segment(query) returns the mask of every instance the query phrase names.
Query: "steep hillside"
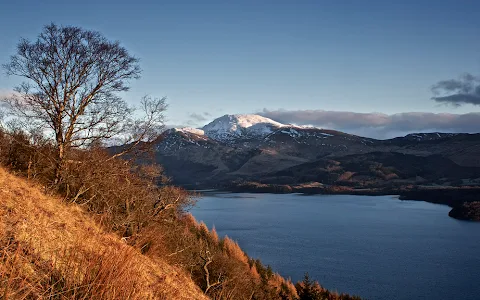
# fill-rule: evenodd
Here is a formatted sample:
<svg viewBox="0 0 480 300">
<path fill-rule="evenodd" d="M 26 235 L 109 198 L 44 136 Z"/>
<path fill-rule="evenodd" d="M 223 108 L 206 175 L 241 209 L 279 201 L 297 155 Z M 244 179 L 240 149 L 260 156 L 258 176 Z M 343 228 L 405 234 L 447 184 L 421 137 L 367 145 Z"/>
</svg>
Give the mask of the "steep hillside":
<svg viewBox="0 0 480 300">
<path fill-rule="evenodd" d="M 38 187 L 10 174 L 0 167 L 0 299 L 37 299 L 41 298 L 72 299 L 207 299 L 191 279 L 180 270 L 159 259 L 148 258 L 126 244 L 117 236 L 105 233 L 78 205 L 67 205 L 57 198 L 44 195 Z"/>
</svg>

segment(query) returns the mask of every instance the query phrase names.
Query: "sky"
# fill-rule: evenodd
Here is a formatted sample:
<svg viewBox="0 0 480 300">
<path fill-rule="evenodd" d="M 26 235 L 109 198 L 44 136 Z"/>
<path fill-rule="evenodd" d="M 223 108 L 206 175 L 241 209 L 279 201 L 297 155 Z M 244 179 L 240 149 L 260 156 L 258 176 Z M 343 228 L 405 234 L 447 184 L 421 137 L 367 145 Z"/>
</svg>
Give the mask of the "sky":
<svg viewBox="0 0 480 300">
<path fill-rule="evenodd" d="M 108 39 L 117 40 L 139 59 L 143 71 L 141 79 L 131 82 L 131 90 L 122 96 L 134 106 L 144 94 L 168 98 L 167 123 L 171 125 L 201 126 L 224 114 L 257 113 L 285 122 L 326 127 L 381 138 L 418 131 L 478 132 L 480 123 L 480 22 L 480 1 L 423 1 L 370 1 L 275 0 L 201 1 L 84 1 L 19 0 L 0 2 L 0 63 L 8 62 L 20 38 L 35 39 L 45 25 L 53 22 L 59 25 L 72 25 L 101 32 Z M 20 83 L 20 78 L 7 77 L 2 70 L 0 74 L 0 93 L 7 93 Z"/>
</svg>

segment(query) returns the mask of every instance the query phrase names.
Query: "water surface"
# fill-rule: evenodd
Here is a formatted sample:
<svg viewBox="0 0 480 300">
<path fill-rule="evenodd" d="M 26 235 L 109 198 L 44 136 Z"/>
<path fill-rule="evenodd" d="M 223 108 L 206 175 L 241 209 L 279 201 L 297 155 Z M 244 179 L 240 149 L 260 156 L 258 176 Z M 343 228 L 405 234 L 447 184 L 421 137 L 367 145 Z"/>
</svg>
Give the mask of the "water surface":
<svg viewBox="0 0 480 300">
<path fill-rule="evenodd" d="M 220 193 L 204 195 L 191 212 L 198 220 L 202 220 L 210 227 L 215 226 L 220 236 L 227 235 L 238 241 L 240 245 L 251 257 L 260 258 L 264 264 L 270 264 L 274 270 L 295 281 L 302 279 L 305 271 L 329 289 L 358 295 L 370 299 L 480 299 L 480 257 L 480 223 L 460 221 L 447 217 L 450 207 L 417 201 L 401 201 L 392 196 L 376 196 L 324 195 L 306 196 L 294 194 L 281 195 L 269 194 L 241 194 Z"/>
</svg>

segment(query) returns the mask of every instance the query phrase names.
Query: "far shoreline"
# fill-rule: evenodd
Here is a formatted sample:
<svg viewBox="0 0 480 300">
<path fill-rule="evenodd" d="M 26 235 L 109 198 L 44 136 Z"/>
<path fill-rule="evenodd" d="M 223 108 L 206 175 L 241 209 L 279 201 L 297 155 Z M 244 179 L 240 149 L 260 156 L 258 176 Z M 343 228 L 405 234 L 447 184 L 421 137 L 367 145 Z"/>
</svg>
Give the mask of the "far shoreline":
<svg viewBox="0 0 480 300">
<path fill-rule="evenodd" d="M 345 189 L 344 187 L 322 188 L 315 187 L 311 188 L 286 188 L 282 186 L 274 185 L 259 185 L 249 184 L 250 185 L 232 186 L 230 188 L 206 189 L 192 190 L 192 192 L 201 194 L 205 192 L 234 193 L 282 194 L 321 195 L 383 196 L 397 196 L 399 201 L 422 201 L 435 204 L 445 205 L 452 208 L 447 215 L 457 220 L 468 221 L 480 221 L 480 188 L 476 187 L 448 187 L 436 188 L 438 187 L 426 188 L 414 187 L 409 189 L 401 188 L 382 188 L 360 189 Z"/>
</svg>

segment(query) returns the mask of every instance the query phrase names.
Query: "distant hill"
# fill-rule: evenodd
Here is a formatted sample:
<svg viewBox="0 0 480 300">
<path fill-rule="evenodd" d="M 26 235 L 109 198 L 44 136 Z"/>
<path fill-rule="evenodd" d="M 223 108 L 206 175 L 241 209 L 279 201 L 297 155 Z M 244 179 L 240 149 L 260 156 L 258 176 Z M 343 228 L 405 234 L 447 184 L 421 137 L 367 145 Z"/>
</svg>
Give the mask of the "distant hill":
<svg viewBox="0 0 480 300">
<path fill-rule="evenodd" d="M 261 178 L 263 182 L 275 182 L 300 183 L 313 181 L 339 185 L 348 185 L 360 187 L 379 187 L 391 183 L 413 183 L 422 184 L 428 182 L 439 184 L 450 184 L 463 178 L 480 178 L 480 168 L 460 166 L 449 159 L 440 155 L 436 154 L 423 157 L 395 152 L 368 152 L 370 153 L 349 155 L 328 159 L 323 159 L 298 165 L 281 171 L 266 175 Z"/>
<path fill-rule="evenodd" d="M 292 183 L 317 177 L 322 183 L 338 181 L 339 170 L 326 170 L 311 167 L 333 161 L 338 163 L 342 172 L 355 172 L 348 180 L 342 179 L 343 183 L 363 186 L 370 184 L 402 183 L 450 184 L 469 183 L 474 184 L 479 181 L 480 153 L 480 134 L 446 133 L 418 133 L 386 140 L 378 140 L 349 134 L 333 130 L 289 124 L 283 124 L 258 115 L 225 115 L 200 128 L 178 128 L 167 130 L 156 143 L 155 152 L 157 161 L 162 164 L 174 183 L 194 188 L 201 187 L 222 187 L 238 179 L 271 182 L 278 178 L 279 182 L 285 182 L 289 176 Z M 279 175 L 293 172 L 294 176 Z M 371 168 L 381 168 L 375 172 Z"/>
</svg>

